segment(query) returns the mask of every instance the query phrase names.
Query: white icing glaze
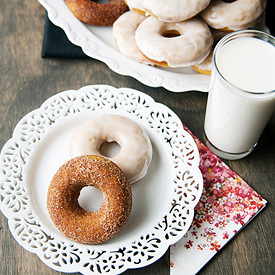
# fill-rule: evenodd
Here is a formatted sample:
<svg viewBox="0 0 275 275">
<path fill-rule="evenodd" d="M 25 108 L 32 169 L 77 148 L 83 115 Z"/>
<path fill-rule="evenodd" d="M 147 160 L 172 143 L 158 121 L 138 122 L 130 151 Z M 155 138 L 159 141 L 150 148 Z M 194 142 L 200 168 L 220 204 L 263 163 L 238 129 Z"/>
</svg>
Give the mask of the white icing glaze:
<svg viewBox="0 0 275 275">
<path fill-rule="evenodd" d="M 203 11 L 202 10 L 201 16 L 206 23 L 213 28 L 218 29 L 225 29 L 234 31 L 249 28 L 253 26 L 263 13 L 266 7 L 266 0 L 237 0 L 231 3 L 227 3 L 221 0 L 212 0 L 209 6 Z"/>
<path fill-rule="evenodd" d="M 211 51 L 207 57 L 203 60 L 204 61 L 198 64 L 195 64 L 193 68 L 201 73 L 207 74 L 211 74 L 212 68 L 213 50 L 211 50 Z"/>
<path fill-rule="evenodd" d="M 222 38 L 226 35 L 232 32 L 219 30 L 214 29 L 210 29 L 213 37 L 214 41 L 212 48 L 209 54 L 203 61 L 203 62 L 196 64 L 193 67 L 195 70 L 201 73 L 210 75 L 212 70 L 213 65 L 212 63 L 214 47 L 219 41 Z"/>
<path fill-rule="evenodd" d="M 193 64 L 202 62 L 208 55 L 211 49 L 213 42 L 213 37 L 208 27 L 201 19 L 195 18 L 185 21 L 177 23 L 165 23 L 158 20 L 152 16 L 143 21 L 139 26 L 136 32 L 136 43 L 141 52 L 149 59 L 159 62 L 166 62 L 169 67 L 184 67 L 193 65 Z M 164 33 L 168 33 L 171 31 L 175 31 L 181 34 L 175 37 L 164 37 Z"/>
<path fill-rule="evenodd" d="M 116 43 L 119 50 L 126 56 L 139 62 L 147 64 L 151 64 L 151 62 L 144 57 L 141 53 L 137 47 L 135 37 L 135 31 L 139 25 L 146 17 L 133 11 L 128 11 L 122 15 L 117 19 L 113 25 L 113 37 Z"/>
<path fill-rule="evenodd" d="M 128 6 L 130 10 L 133 10 L 145 15 L 146 13 L 145 8 L 144 10 L 143 4 L 141 4 L 140 0 L 127 0 L 125 1 Z"/>
<path fill-rule="evenodd" d="M 100 146 L 105 142 L 117 142 L 120 146 L 120 151 L 113 157 L 109 159 L 118 165 L 125 174 L 131 184 L 144 177 L 146 173 L 152 158 L 152 146 L 149 138 L 146 132 L 137 124 L 133 121 L 123 116 L 111 114 L 103 115 L 97 116 L 79 126 L 74 132 L 70 142 L 69 149 L 70 157 L 72 158 L 78 156 L 91 154 L 94 155 L 98 155 L 103 156 L 100 152 Z"/>
<path fill-rule="evenodd" d="M 211 0 L 180 0 L 182 1 L 176 0 L 140 0 L 141 3 L 148 12 L 149 14 L 153 15 L 162 21 L 167 22 L 177 22 L 189 19 L 197 14 L 207 7 Z"/>
</svg>

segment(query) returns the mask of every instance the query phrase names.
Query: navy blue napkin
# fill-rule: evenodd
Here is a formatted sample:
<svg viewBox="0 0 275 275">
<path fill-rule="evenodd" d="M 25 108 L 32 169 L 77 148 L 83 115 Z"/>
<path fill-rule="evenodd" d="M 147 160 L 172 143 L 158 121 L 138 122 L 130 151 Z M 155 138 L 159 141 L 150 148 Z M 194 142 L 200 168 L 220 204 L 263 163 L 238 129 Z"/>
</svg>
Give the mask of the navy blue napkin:
<svg viewBox="0 0 275 275">
<path fill-rule="evenodd" d="M 73 44 L 69 41 L 64 31 L 59 27 L 55 25 L 49 20 L 47 15 L 46 14 L 44 30 L 44 34 L 42 48 L 42 52 L 41 54 L 43 58 L 66 58 L 70 59 L 71 58 L 83 59 L 90 58 L 86 55 L 85 55 L 80 47 Z"/>
</svg>

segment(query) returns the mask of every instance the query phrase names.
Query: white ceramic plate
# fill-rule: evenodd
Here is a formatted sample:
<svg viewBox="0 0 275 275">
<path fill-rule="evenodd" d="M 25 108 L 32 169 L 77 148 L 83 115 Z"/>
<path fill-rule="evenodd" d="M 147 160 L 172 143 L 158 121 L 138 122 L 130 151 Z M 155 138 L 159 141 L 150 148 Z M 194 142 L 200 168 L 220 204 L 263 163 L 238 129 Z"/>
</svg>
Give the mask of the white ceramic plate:
<svg viewBox="0 0 275 275">
<path fill-rule="evenodd" d="M 122 75 L 131 76 L 147 86 L 156 87 L 163 87 L 174 92 L 181 92 L 195 90 L 206 92 L 208 91 L 210 77 L 196 72 L 191 68 L 170 69 L 166 68 L 154 67 L 142 64 L 132 60 L 126 57 L 119 52 L 112 37 L 112 27 L 100 27 L 90 26 L 79 21 L 71 12 L 66 5 L 64 0 L 38 0 L 45 8 L 48 12 L 48 16 L 52 23 L 62 28 L 65 32 L 69 40 L 74 44 L 80 46 L 85 54 L 101 61 L 108 65 L 110 69 Z"/>
<path fill-rule="evenodd" d="M 170 245 L 178 241 L 187 231 L 193 219 L 194 209 L 202 193 L 202 176 L 198 167 L 199 163 L 199 154 L 193 138 L 183 129 L 181 121 L 172 111 L 165 106 L 154 101 L 151 97 L 138 91 L 126 88 L 119 89 L 109 86 L 100 85 L 84 87 L 77 91 L 70 90 L 62 92 L 50 98 L 42 104 L 40 108 L 31 112 L 21 119 L 14 130 L 13 137 L 6 143 L 1 152 L 0 159 L 0 209 L 8 219 L 10 230 L 17 242 L 26 249 L 36 254 L 47 265 L 56 270 L 64 272 L 80 272 L 84 274 L 118 274 L 129 268 L 139 268 L 150 264 L 159 259 L 166 251 Z M 147 175 L 132 186 L 133 198 L 133 206 L 129 221 L 119 234 L 112 239 L 100 245 L 87 245 L 79 244 L 68 239 L 59 232 L 53 224 L 46 208 L 46 197 L 49 184 L 53 175 L 62 164 L 69 159 L 68 152 L 68 144 L 73 131 L 79 124 L 100 113 L 116 113 L 129 117 L 145 129 L 151 140 L 153 148 L 153 157 Z"/>
</svg>

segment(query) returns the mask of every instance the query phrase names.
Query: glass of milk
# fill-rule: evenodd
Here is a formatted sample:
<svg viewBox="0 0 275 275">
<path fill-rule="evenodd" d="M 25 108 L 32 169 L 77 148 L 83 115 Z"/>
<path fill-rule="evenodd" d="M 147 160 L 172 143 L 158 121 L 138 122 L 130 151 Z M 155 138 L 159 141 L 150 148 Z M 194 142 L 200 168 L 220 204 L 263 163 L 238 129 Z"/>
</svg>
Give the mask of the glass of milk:
<svg viewBox="0 0 275 275">
<path fill-rule="evenodd" d="M 216 154 L 221 158 L 233 160 L 242 158 L 251 153 L 257 143 L 259 138 L 275 109 L 275 38 L 268 34 L 260 31 L 252 30 L 245 30 L 231 33 L 219 41 L 215 48 L 213 56 L 213 64 L 205 118 L 204 128 L 207 146 Z"/>
</svg>

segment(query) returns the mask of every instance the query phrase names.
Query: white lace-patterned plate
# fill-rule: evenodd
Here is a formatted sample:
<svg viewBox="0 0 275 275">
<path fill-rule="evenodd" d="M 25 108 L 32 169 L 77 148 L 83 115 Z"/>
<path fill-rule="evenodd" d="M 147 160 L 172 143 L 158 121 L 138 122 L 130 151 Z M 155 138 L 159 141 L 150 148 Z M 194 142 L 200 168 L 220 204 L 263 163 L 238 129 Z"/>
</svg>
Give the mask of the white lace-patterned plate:
<svg viewBox="0 0 275 275">
<path fill-rule="evenodd" d="M 77 91 L 71 90 L 62 92 L 50 98 L 42 104 L 40 108 L 31 112 L 21 119 L 14 130 L 13 136 L 3 147 L 0 157 L 1 170 L 0 177 L 0 209 L 7 218 L 10 230 L 17 242 L 26 249 L 36 254 L 47 265 L 56 270 L 64 272 L 80 272 L 84 274 L 119 274 L 129 268 L 139 268 L 150 264 L 159 259 L 166 251 L 170 245 L 176 242 L 186 233 L 193 219 L 194 209 L 202 193 L 202 178 L 199 168 L 199 154 L 193 138 L 183 129 L 181 121 L 172 111 L 165 106 L 154 101 L 151 97 L 138 91 L 126 88 L 117 89 L 113 87 L 104 85 L 86 86 Z M 79 124 L 100 113 L 115 113 L 127 116 L 142 126 L 147 132 L 151 140 L 153 148 L 153 158 L 147 174 L 144 178 L 132 186 L 133 198 L 133 208 L 128 222 L 119 234 L 112 239 L 100 245 L 83 245 L 72 241 L 63 236 L 55 227 L 50 220 L 46 207 L 46 198 L 48 186 L 53 175 L 62 163 L 68 160 L 68 144 L 72 133 Z"/>
<path fill-rule="evenodd" d="M 195 90 L 207 92 L 210 80 L 209 76 L 198 73 L 191 68 L 180 68 L 174 69 L 155 67 L 150 66 L 139 63 L 128 58 L 120 53 L 116 46 L 112 36 L 112 27 L 100 27 L 90 26 L 79 21 L 71 12 L 66 5 L 64 0 L 38 0 L 48 12 L 48 16 L 52 23 L 62 28 L 65 32 L 69 40 L 74 44 L 81 47 L 83 51 L 86 55 L 104 62 L 113 71 L 122 75 L 131 76 L 147 86 L 154 87 L 163 87 L 174 92 L 181 92 Z"/>
</svg>

